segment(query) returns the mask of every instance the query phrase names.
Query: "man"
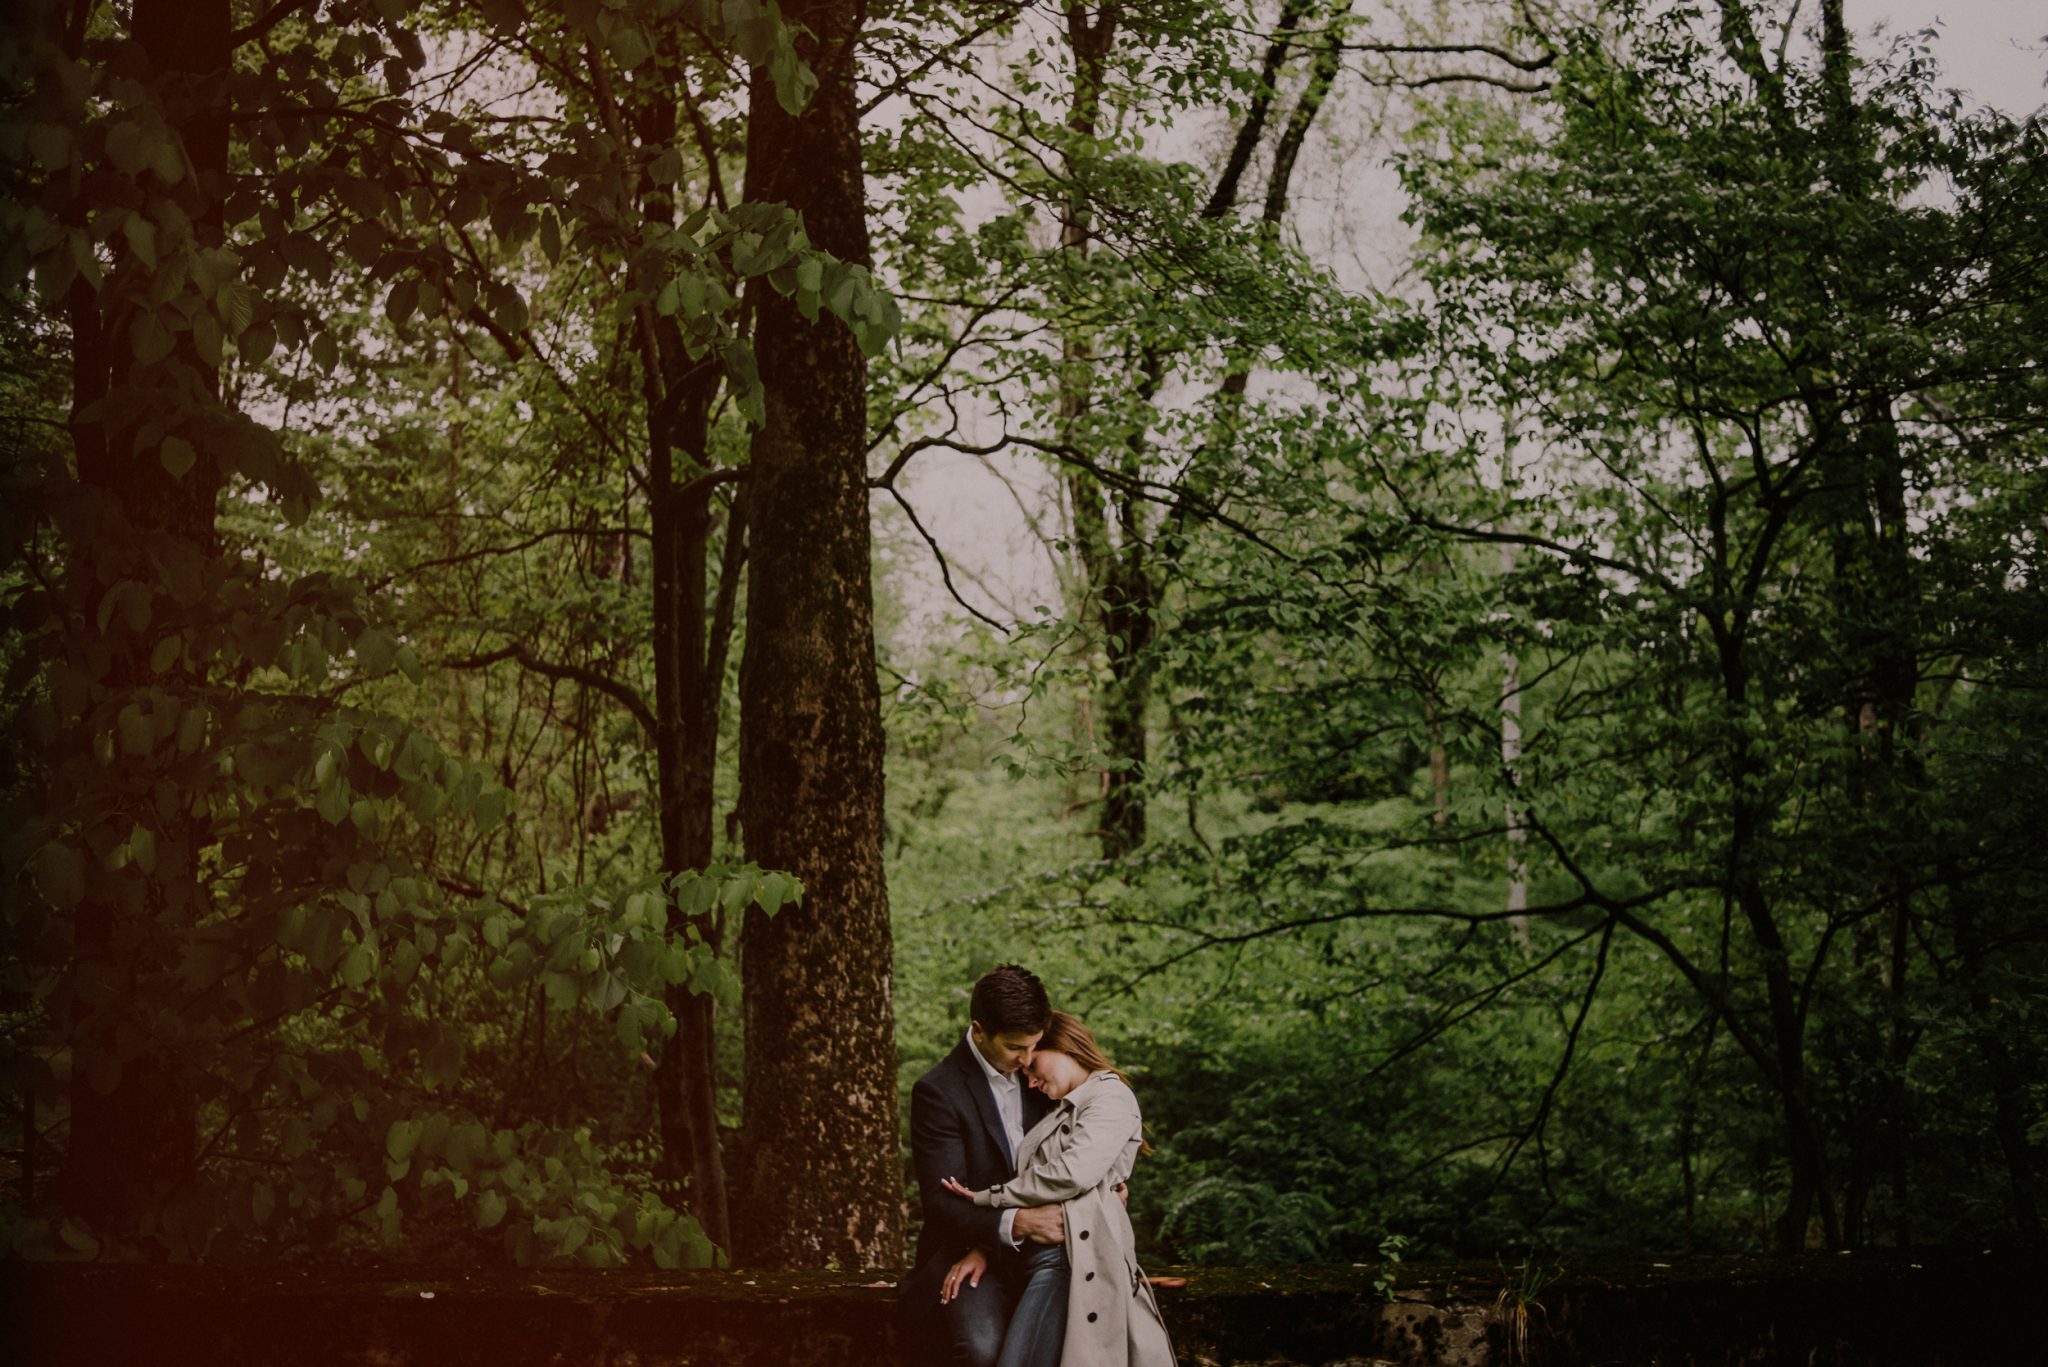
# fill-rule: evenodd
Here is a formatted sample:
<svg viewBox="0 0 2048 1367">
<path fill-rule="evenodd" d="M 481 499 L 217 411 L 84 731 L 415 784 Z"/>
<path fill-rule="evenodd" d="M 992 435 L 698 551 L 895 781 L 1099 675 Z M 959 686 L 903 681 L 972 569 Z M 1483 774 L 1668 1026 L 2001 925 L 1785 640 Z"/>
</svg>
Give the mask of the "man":
<svg viewBox="0 0 2048 1367">
<path fill-rule="evenodd" d="M 949 1177 L 977 1190 L 1015 1177 L 1015 1154 L 1023 1136 L 1051 1105 L 1022 1079 L 1034 1048 L 1050 1021 L 1049 1001 L 1039 978 L 1017 965 L 1003 965 L 984 975 L 973 988 L 967 1034 L 948 1056 L 916 1082 L 912 1096 L 912 1146 L 922 1217 L 915 1268 L 899 1290 L 907 1341 L 928 1353 L 942 1350 L 960 1367 L 1057 1363 L 1065 1331 L 1068 1279 L 1062 1210 L 1058 1205 L 999 1211 L 958 1199 L 941 1185 Z M 947 1285 L 948 1272 L 958 1260 L 976 1248 L 988 1257 L 988 1275 Z"/>
</svg>

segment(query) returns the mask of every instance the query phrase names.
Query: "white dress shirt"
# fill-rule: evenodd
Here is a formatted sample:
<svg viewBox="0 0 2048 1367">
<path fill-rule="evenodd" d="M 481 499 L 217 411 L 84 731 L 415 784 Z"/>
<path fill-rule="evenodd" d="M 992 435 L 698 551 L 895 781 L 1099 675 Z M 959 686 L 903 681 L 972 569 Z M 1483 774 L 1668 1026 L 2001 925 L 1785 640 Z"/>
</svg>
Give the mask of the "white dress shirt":
<svg viewBox="0 0 2048 1367">
<path fill-rule="evenodd" d="M 974 1043 L 971 1024 L 965 1036 L 969 1047 L 986 1078 L 1002 1124 L 1012 1163 L 1012 1176 L 1015 1175 L 1015 1159 L 1025 1132 L 1023 1122 L 1023 1084 L 1019 1073 L 1004 1074 L 993 1067 Z M 1001 1212 L 999 1223 L 999 1236 L 1013 1249 L 1021 1248 L 1021 1241 L 1013 1232 L 1016 1209 L 1006 1209 Z"/>
</svg>

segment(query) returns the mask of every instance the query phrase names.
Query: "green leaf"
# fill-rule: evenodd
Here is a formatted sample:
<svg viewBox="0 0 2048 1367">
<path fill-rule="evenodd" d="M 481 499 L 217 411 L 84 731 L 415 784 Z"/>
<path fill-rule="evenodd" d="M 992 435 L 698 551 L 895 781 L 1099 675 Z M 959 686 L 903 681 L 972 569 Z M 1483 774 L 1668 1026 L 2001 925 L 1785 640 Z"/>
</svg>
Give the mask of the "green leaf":
<svg viewBox="0 0 2048 1367">
<path fill-rule="evenodd" d="M 344 782 L 336 778 L 319 785 L 315 801 L 315 809 L 328 825 L 337 825 L 349 816 L 351 802 L 350 791 Z"/>
<path fill-rule="evenodd" d="M 581 996 L 581 989 L 577 978 L 570 973 L 550 970 L 542 975 L 544 989 L 549 1001 L 556 1009 L 566 1011 L 575 1005 Z"/>
<path fill-rule="evenodd" d="M 728 879 L 721 890 L 721 903 L 728 916 L 737 918 L 754 898 L 758 885 L 758 874 L 744 874 Z"/>
<path fill-rule="evenodd" d="M 187 709 L 180 718 L 177 733 L 177 747 L 180 754 L 188 755 L 194 753 L 204 743 L 209 715 L 204 706 L 194 706 Z"/>
<path fill-rule="evenodd" d="M 476 823 L 487 830 L 497 826 L 504 821 L 509 809 L 509 793 L 501 788 L 493 788 L 480 793 L 475 800 L 473 810 Z"/>
<path fill-rule="evenodd" d="M 342 958 L 341 975 L 345 984 L 352 988 L 362 987 L 374 975 L 376 967 L 376 957 L 374 949 L 367 941 L 357 941 Z"/>
<path fill-rule="evenodd" d="M 429 1087 L 449 1086 L 461 1079 L 464 1054 L 462 1042 L 453 1031 L 444 1030 L 439 1033 L 434 1043 L 422 1055 L 422 1070 Z"/>
<path fill-rule="evenodd" d="M 186 163 L 181 148 L 174 139 L 164 138 L 152 143 L 149 150 L 149 166 L 160 181 L 167 185 L 176 185 L 184 179 Z"/>
<path fill-rule="evenodd" d="M 485 1190 L 479 1194 L 476 1204 L 476 1226 L 480 1231 L 494 1228 L 502 1222 L 507 1212 L 506 1198 L 495 1190 Z"/>
<path fill-rule="evenodd" d="M 292 233 L 280 240 L 279 247 L 282 256 L 288 267 L 325 280 L 332 263 L 327 251 L 312 233 Z"/>
<path fill-rule="evenodd" d="M 779 44 L 769 64 L 778 104 L 791 116 L 800 115 L 819 88 L 818 78 L 807 63 L 798 56 L 785 37 Z"/>
<path fill-rule="evenodd" d="M 37 887 L 52 905 L 67 911 L 82 901 L 84 894 L 84 870 L 82 858 L 76 850 L 60 842 L 53 842 L 41 848 L 34 860 L 34 876 Z"/>
<path fill-rule="evenodd" d="M 494 320 L 506 332 L 516 334 L 523 332 L 529 321 L 528 309 L 523 297 L 518 290 L 508 285 L 494 284 L 491 288 L 492 312 Z"/>
<path fill-rule="evenodd" d="M 259 365 L 265 362 L 276 348 L 278 337 L 274 326 L 268 322 L 252 326 L 240 333 L 238 340 L 238 351 L 243 361 L 250 365 Z"/>
<path fill-rule="evenodd" d="M 755 902 L 766 915 L 772 916 L 797 895 L 796 881 L 792 876 L 779 873 L 771 873 L 763 876 L 754 895 Z"/>
<path fill-rule="evenodd" d="M 137 361 L 146 365 L 161 361 L 171 353 L 175 339 L 153 310 L 145 308 L 138 310 L 129 327 L 129 340 L 132 353 Z"/>
<path fill-rule="evenodd" d="M 761 383 L 753 351 L 747 343 L 737 338 L 726 344 L 722 350 L 722 357 L 727 371 L 737 389 L 743 394 L 758 395 L 761 390 Z"/>
<path fill-rule="evenodd" d="M 247 285 L 237 280 L 230 280 L 222 285 L 215 301 L 220 317 L 229 334 L 239 338 L 250 326 L 254 313 L 256 298 L 254 291 Z"/>
<path fill-rule="evenodd" d="M 154 747 L 154 726 L 138 705 L 132 703 L 122 708 L 117 717 L 117 727 L 121 748 L 124 753 L 135 756 L 147 756 Z"/>
<path fill-rule="evenodd" d="M 638 25 L 626 24 L 615 29 L 610 36 L 610 49 L 622 70 L 630 71 L 638 67 L 652 55 L 648 41 Z"/>
<path fill-rule="evenodd" d="M 133 253 L 146 269 L 155 270 L 157 265 L 155 226 L 142 214 L 130 212 L 122 223 L 123 235 Z"/>
<path fill-rule="evenodd" d="M 42 168 L 49 171 L 63 170 L 70 162 L 74 136 L 69 129 L 61 125 L 44 123 L 31 126 L 26 136 L 31 155 Z"/>
<path fill-rule="evenodd" d="M 156 865 L 156 842 L 154 833 L 150 828 L 137 824 L 126 843 L 135 867 L 146 876 L 153 875 Z"/>
<path fill-rule="evenodd" d="M 130 120 L 113 123 L 106 132 L 105 146 L 108 157 L 123 175 L 135 176 L 147 165 L 153 150 L 153 138 L 140 123 Z"/>
<path fill-rule="evenodd" d="M 195 349 L 201 361 L 210 367 L 219 367 L 224 357 L 224 338 L 219 324 L 211 314 L 201 312 L 191 319 L 191 333 Z"/>
<path fill-rule="evenodd" d="M 181 479 L 196 463 L 197 453 L 191 443 L 181 436 L 172 435 L 164 438 L 159 449 L 159 457 L 165 469 L 175 479 Z"/>
<path fill-rule="evenodd" d="M 386 314 L 395 325 L 402 325 L 407 322 L 418 306 L 420 291 L 419 280 L 415 277 L 403 277 L 388 292 L 385 302 Z"/>
<path fill-rule="evenodd" d="M 377 626 L 364 631 L 355 639 L 354 650 L 358 663 L 367 674 L 382 674 L 394 665 L 397 647 L 396 639 L 389 631 Z"/>
<path fill-rule="evenodd" d="M 678 147 L 668 147 L 651 164 L 648 171 L 649 179 L 658 184 L 673 184 L 683 180 L 688 170 Z"/>
<path fill-rule="evenodd" d="M 371 798 L 363 797 L 355 800 L 350 806 L 349 815 L 352 823 L 360 834 L 367 839 L 376 839 L 380 823 L 379 813 L 375 802 Z"/>
</svg>

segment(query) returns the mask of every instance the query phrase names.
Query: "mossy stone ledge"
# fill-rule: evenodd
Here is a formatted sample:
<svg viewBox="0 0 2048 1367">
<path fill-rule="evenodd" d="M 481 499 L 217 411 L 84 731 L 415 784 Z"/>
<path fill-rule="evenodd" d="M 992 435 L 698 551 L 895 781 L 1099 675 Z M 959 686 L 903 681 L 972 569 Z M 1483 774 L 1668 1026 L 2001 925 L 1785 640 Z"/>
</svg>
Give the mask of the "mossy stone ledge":
<svg viewBox="0 0 2048 1367">
<path fill-rule="evenodd" d="M 2048 1289 L 2048 1259 L 2037 1255 L 1885 1252 L 1781 1259 L 1732 1257 L 1619 1260 L 1570 1266 L 1544 1284 L 1518 1324 L 1501 1267 L 1473 1262 L 1402 1265 L 1390 1303 L 1375 1290 L 1378 1267 L 1185 1269 L 1188 1285 L 1160 1292 L 1184 1367 L 1496 1367 L 1527 1362 L 1555 1367 L 1733 1367 L 1737 1364 L 1824 1364 L 1828 1367 L 1962 1367 L 2039 1361 L 2048 1335 L 2027 1309 Z M 201 1364 L 226 1367 L 900 1367 L 892 1291 L 871 1274 L 777 1272 L 677 1273 L 145 1266 L 16 1263 L 7 1268 L 6 1319 L 11 1361 L 27 1364 Z"/>
</svg>

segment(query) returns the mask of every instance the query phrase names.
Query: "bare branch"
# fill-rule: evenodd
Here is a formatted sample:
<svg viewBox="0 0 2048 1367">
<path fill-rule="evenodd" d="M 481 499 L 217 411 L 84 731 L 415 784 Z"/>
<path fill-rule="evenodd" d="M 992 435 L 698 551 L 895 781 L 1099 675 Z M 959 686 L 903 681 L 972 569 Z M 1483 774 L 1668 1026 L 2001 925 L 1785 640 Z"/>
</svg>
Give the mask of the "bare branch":
<svg viewBox="0 0 2048 1367">
<path fill-rule="evenodd" d="M 298 12 L 317 9 L 322 0 L 279 0 L 266 11 L 241 29 L 233 31 L 229 37 L 229 44 L 232 49 L 261 39 L 286 19 Z"/>
<path fill-rule="evenodd" d="M 1493 1175 L 1492 1188 L 1497 1189 L 1505 1179 L 1516 1158 L 1530 1140 L 1540 1136 L 1554 1107 L 1556 1097 L 1567 1074 L 1599 986 L 1606 970 L 1616 920 L 1611 918 L 1603 925 L 1594 967 L 1581 998 L 1578 1012 L 1567 1033 L 1562 1054 L 1529 1125 L 1516 1136 L 1502 1157 Z"/>
<path fill-rule="evenodd" d="M 914 528 L 925 542 L 935 558 L 944 586 L 956 602 L 973 616 L 1007 635 L 1010 628 L 976 608 L 962 597 L 953 581 L 948 562 L 935 539 L 925 527 L 908 501 L 891 483 L 884 486 L 906 514 Z"/>
<path fill-rule="evenodd" d="M 546 677 L 574 682 L 610 696 L 626 708 L 641 725 L 651 741 L 656 732 L 655 715 L 640 692 L 629 685 L 587 668 L 550 662 L 536 657 L 524 643 L 516 643 L 494 651 L 439 662 L 439 667 L 451 669 L 481 669 L 510 658 L 528 671 Z"/>
</svg>

